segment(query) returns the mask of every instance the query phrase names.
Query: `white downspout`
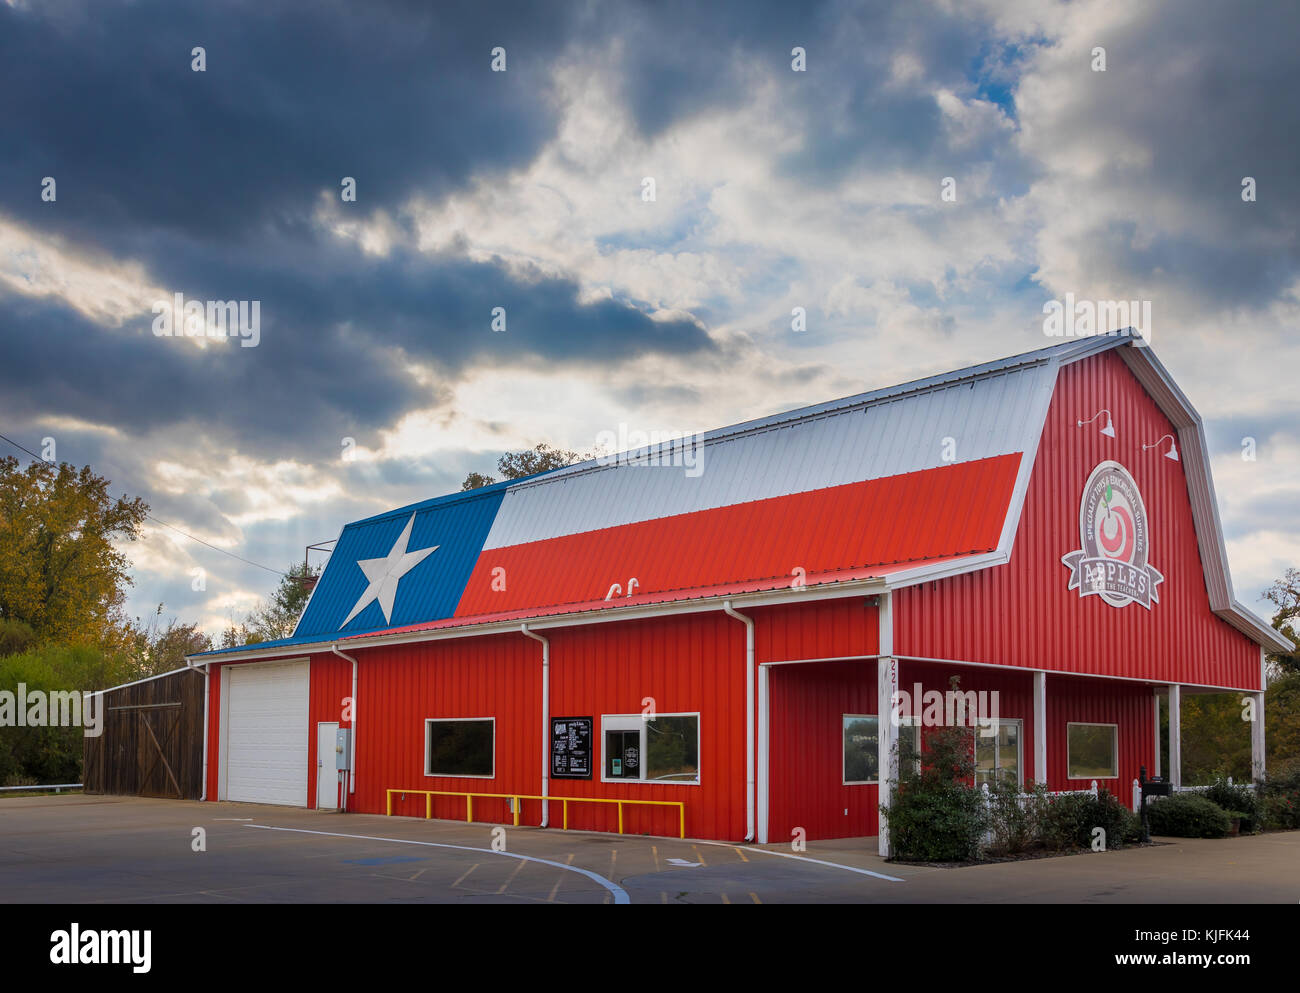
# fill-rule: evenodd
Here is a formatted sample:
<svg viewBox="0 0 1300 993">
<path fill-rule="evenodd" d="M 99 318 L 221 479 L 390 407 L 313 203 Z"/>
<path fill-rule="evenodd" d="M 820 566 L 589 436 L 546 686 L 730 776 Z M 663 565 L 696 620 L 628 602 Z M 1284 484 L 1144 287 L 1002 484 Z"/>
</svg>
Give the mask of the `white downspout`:
<svg viewBox="0 0 1300 993">
<path fill-rule="evenodd" d="M 201 667 L 194 665 L 190 658 L 186 656 L 185 661 L 187 666 L 202 673 L 205 685 L 204 692 L 203 741 L 202 780 L 200 802 L 206 801 L 208 770 L 209 728 L 210 684 L 209 663 L 204 663 Z"/>
<path fill-rule="evenodd" d="M 723 602 L 723 610 L 731 617 L 744 623 L 746 627 L 746 809 L 747 827 L 744 841 L 751 842 L 755 837 L 755 757 L 754 752 L 755 730 L 754 724 L 755 660 L 754 619 L 733 610 L 730 599 Z"/>
<path fill-rule="evenodd" d="M 357 734 L 357 721 L 358 703 L 357 699 L 358 681 L 357 659 L 340 651 L 336 643 L 331 646 L 332 653 L 352 663 L 351 695 L 352 713 L 350 743 L 350 755 L 348 779 L 349 783 L 348 794 L 355 794 Z M 348 806 L 345 799 L 345 813 Z"/>
<path fill-rule="evenodd" d="M 544 798 L 548 795 L 549 785 L 549 692 L 550 644 L 547 638 L 531 631 L 526 623 L 521 623 L 520 629 L 523 634 L 542 643 L 542 702 L 541 706 L 542 746 L 542 761 L 541 794 Z M 548 800 L 542 799 L 540 827 L 547 828 L 549 821 Z"/>
</svg>

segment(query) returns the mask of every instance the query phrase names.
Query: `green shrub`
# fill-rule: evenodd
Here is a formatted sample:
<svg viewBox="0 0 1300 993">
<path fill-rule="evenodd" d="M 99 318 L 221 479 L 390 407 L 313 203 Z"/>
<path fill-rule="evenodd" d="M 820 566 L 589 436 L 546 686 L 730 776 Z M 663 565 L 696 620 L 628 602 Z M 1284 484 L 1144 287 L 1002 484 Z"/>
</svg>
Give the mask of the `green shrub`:
<svg viewBox="0 0 1300 993">
<path fill-rule="evenodd" d="M 1142 834 L 1141 821 L 1140 815 L 1124 807 L 1123 844 L 1135 844 L 1140 843 Z"/>
<path fill-rule="evenodd" d="M 1140 819 L 1107 790 L 1100 790 L 1095 797 L 1090 793 L 1074 793 L 1052 796 L 1042 787 L 1035 787 L 1035 803 L 1038 809 L 1039 837 L 1046 848 L 1058 851 L 1079 847 L 1092 848 L 1094 828 L 1103 829 L 1106 849 L 1117 849 L 1141 839 Z"/>
<path fill-rule="evenodd" d="M 1241 831 L 1246 832 L 1255 830 L 1259 825 L 1260 815 L 1258 799 L 1254 790 L 1242 785 L 1229 784 L 1225 779 L 1219 779 L 1201 795 L 1228 812 L 1230 816 L 1241 819 Z"/>
<path fill-rule="evenodd" d="M 988 823 L 988 815 L 981 792 L 968 785 L 975 773 L 968 728 L 952 727 L 942 729 L 929 736 L 919 771 L 908 770 L 890 788 L 890 806 L 881 806 L 896 858 L 919 861 L 964 861 L 977 859 L 981 841 Z"/>
<path fill-rule="evenodd" d="M 1091 821 L 1084 844 L 1091 845 L 1093 828 L 1103 828 L 1106 849 L 1121 849 L 1131 835 L 1134 816 L 1109 790 L 1101 789 L 1096 797 L 1089 796 L 1090 803 L 1085 808 L 1085 818 Z"/>
<path fill-rule="evenodd" d="M 1258 794 L 1259 815 L 1263 827 L 1270 829 L 1300 829 L 1300 763 L 1266 777 L 1259 785 Z"/>
<path fill-rule="evenodd" d="M 989 792 L 989 831 L 991 838 L 988 847 L 990 851 L 1009 854 L 1018 854 L 1030 847 L 1037 839 L 1039 828 L 1039 805 L 1034 791 L 1022 800 L 1019 784 L 1009 777 L 1003 777 L 991 786 Z"/>
<path fill-rule="evenodd" d="M 1092 826 L 1090 814 L 1092 798 L 1090 794 L 1072 793 L 1061 795 L 1044 797 L 1040 809 L 1041 826 L 1040 831 L 1041 840 L 1047 848 L 1058 851 L 1084 844 Z"/>
<path fill-rule="evenodd" d="M 1230 823 L 1227 813 L 1215 803 L 1196 793 L 1177 793 L 1148 803 L 1148 817 L 1152 834 L 1161 836 L 1207 838 L 1222 838 L 1229 833 Z"/>
</svg>

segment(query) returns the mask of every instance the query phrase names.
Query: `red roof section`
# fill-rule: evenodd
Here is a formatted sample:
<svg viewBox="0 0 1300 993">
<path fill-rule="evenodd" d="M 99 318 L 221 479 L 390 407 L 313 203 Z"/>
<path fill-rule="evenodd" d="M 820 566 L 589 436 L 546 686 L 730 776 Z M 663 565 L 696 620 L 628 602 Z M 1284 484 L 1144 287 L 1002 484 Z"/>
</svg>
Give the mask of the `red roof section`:
<svg viewBox="0 0 1300 993">
<path fill-rule="evenodd" d="M 454 618 L 393 629 L 383 633 L 437 629 L 489 622 L 778 589 L 791 586 L 796 568 L 802 568 L 808 586 L 883 576 L 900 569 L 996 550 L 1023 455 L 1019 453 L 485 551 L 479 559 Z M 631 578 L 637 579 L 634 595 L 626 596 Z M 615 583 L 622 589 L 605 599 Z"/>
</svg>

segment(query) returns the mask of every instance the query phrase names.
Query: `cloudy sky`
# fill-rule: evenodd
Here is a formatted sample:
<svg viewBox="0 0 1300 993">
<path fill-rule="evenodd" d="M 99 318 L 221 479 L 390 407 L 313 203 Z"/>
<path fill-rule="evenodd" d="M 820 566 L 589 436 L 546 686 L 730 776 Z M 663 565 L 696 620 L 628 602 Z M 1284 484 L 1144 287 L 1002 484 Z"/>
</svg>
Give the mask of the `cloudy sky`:
<svg viewBox="0 0 1300 993">
<path fill-rule="evenodd" d="M 601 431 L 704 429 L 1044 346 L 1042 304 L 1056 298 L 1151 300 L 1153 347 L 1206 419 L 1237 595 L 1265 615 L 1258 592 L 1300 558 L 1299 278 L 1299 8 L 1290 3 L 903 0 L 898 3 L 544 3 L 228 3 L 0 1 L 0 433 L 111 477 L 115 491 L 143 495 L 157 517 L 251 561 L 281 569 L 352 519 L 457 489 L 469 470 L 492 472 L 499 453 L 544 442 L 589 451 Z M 273 589 L 277 577 L 152 524 L 129 550 L 134 566 L 133 616 L 155 608 L 215 632 Z M 259 300 L 259 344 L 153 334 L 155 301 Z M 1257 439 L 1257 461 L 1240 458 L 1243 437 Z M 807 330 L 791 330 L 793 308 L 807 312 Z M 506 331 L 490 327 L 495 307 L 506 308 Z M 355 179 L 356 200 L 342 200 L 343 177 Z M 1254 178 L 1256 200 L 1242 200 L 1243 177 Z"/>
</svg>

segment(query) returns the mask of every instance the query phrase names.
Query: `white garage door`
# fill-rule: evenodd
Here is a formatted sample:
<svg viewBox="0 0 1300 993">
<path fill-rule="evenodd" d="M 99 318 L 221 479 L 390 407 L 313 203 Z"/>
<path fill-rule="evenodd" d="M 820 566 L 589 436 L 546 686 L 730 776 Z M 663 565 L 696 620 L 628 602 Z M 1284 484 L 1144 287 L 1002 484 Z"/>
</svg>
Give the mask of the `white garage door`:
<svg viewBox="0 0 1300 993">
<path fill-rule="evenodd" d="M 305 806 L 307 802 L 308 748 L 308 707 L 309 663 L 303 662 L 268 665 L 239 665 L 230 667 L 227 700 L 227 768 L 225 800 Z"/>
</svg>

